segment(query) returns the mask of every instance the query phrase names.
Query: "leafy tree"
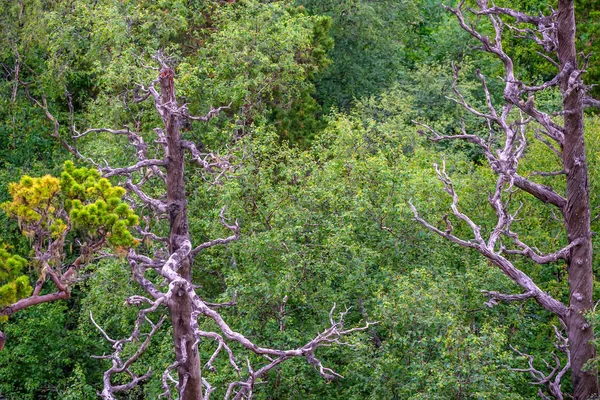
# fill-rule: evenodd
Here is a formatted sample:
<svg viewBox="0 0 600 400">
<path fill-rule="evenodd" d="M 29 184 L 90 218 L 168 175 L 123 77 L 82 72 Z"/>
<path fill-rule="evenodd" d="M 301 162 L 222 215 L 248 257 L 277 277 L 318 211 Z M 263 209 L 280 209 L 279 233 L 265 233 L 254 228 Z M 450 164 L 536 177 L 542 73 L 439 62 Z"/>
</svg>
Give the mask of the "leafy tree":
<svg viewBox="0 0 600 400">
<path fill-rule="evenodd" d="M 94 169 L 76 168 L 72 162 L 66 162 L 60 180 L 49 175 L 39 178 L 24 176 L 19 183 L 11 184 L 9 190 L 13 201 L 3 203 L 2 207 L 9 216 L 17 219 L 24 235 L 32 241 L 34 253 L 33 262 L 40 273 L 32 295 L 27 276 L 18 276 L 26 261 L 18 256 L 11 256 L 3 249 L 4 269 L 3 280 L 8 282 L 2 288 L 0 300 L 3 306 L 0 315 L 4 318 L 22 309 L 35 305 L 59 299 L 67 299 L 70 295 L 70 287 L 80 268 L 89 261 L 94 253 L 106 246 L 121 248 L 131 247 L 136 243 L 128 228 L 138 224 L 138 218 L 122 199 L 126 191 L 120 187 L 114 187 Z M 72 243 L 67 247 L 68 236 L 74 231 L 79 231 L 80 242 L 73 253 Z M 58 291 L 48 294 L 40 294 L 47 279 L 51 279 Z M 64 266 L 64 259 L 68 257 L 73 261 Z"/>
<path fill-rule="evenodd" d="M 28 295 L 32 289 L 29 282 L 29 278 L 21 273 L 27 262 L 25 259 L 17 255 L 11 255 L 4 249 L 0 249 L 0 282 L 4 282 L 0 289 L 0 307 L 3 308 Z M 2 319 L 7 320 L 6 315 Z"/>
<path fill-rule="evenodd" d="M 331 33 L 335 44 L 329 55 L 334 63 L 319 76 L 317 97 L 327 110 L 333 105 L 348 110 L 353 99 L 377 93 L 388 86 L 401 76 L 410 60 L 406 60 L 408 42 L 412 39 L 411 24 L 417 23 L 413 18 L 420 15 L 418 5 L 411 1 L 394 0 L 375 2 L 350 0 L 336 1 L 302 0 L 298 2 L 317 15 L 329 15 L 333 20 Z"/>
<path fill-rule="evenodd" d="M 306 145 L 320 126 L 317 113 L 318 108 L 314 97 L 314 81 L 317 74 L 328 66 L 330 62 L 325 52 L 332 46 L 332 41 L 328 36 L 331 20 L 323 16 L 309 16 L 303 7 L 295 7 L 291 1 L 275 2 L 244 1 L 218 8 L 212 13 L 211 22 L 215 33 L 206 38 L 206 43 L 179 65 L 182 95 L 198 107 L 208 107 L 214 103 L 225 104 L 232 102 L 231 109 L 237 111 L 237 136 L 247 134 L 253 125 L 270 124 L 276 127 L 283 140 Z"/>
</svg>

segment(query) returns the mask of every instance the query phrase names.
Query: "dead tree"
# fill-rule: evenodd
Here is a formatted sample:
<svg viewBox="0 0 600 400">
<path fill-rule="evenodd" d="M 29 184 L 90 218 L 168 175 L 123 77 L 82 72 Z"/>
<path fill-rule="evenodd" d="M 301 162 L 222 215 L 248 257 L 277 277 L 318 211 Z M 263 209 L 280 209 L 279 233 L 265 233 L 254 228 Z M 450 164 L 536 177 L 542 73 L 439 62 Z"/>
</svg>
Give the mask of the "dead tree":
<svg viewBox="0 0 600 400">
<path fill-rule="evenodd" d="M 197 120 L 206 121 L 218 114 L 222 109 L 212 109 L 206 116 L 196 117 L 189 115 L 186 105 L 178 105 L 175 93 L 174 71 L 162 62 L 158 79 L 141 91 L 154 100 L 156 110 L 161 116 L 165 128 L 154 130 L 164 149 L 165 158 L 152 160 L 146 157 L 142 138 L 130 132 L 127 133 L 137 150 L 139 162 L 132 167 L 115 169 L 106 166 L 101 170 L 105 176 L 121 175 L 127 178 L 126 188 L 149 207 L 168 218 L 170 235 L 166 240 L 169 257 L 165 260 L 159 260 L 135 253 L 134 249 L 129 250 L 128 259 L 137 281 L 151 298 L 131 297 L 128 302 L 138 304 L 147 303 L 151 307 L 141 310 L 130 340 L 134 340 L 139 333 L 139 327 L 145 320 L 151 324 L 152 330 L 147 339 L 151 337 L 161 323 L 152 324 L 145 315 L 162 305 L 168 308 L 174 332 L 173 336 L 176 360 L 163 374 L 163 385 L 166 397 L 171 398 L 170 382 L 175 383 L 180 400 L 194 400 L 208 398 L 214 389 L 202 376 L 197 344 L 202 339 L 213 339 L 217 345 L 215 352 L 205 364 L 205 368 L 213 368 L 212 364 L 221 351 L 225 351 L 231 366 L 239 375 L 240 380 L 229 384 L 225 398 L 251 398 L 255 382 L 280 363 L 292 357 L 304 357 L 326 380 L 341 376 L 323 365 L 315 356 L 315 351 L 319 346 L 340 342 L 341 336 L 367 327 L 344 330 L 343 323 L 344 311 L 336 321 L 330 314 L 331 326 L 305 345 L 297 349 L 281 350 L 258 346 L 240 333 L 233 331 L 218 313 L 217 308 L 232 304 L 212 304 L 205 301 L 196 293 L 192 278 L 192 267 L 195 257 L 203 250 L 214 246 L 226 244 L 239 239 L 240 229 L 237 223 L 228 223 L 224 215 L 225 209 L 221 210 L 220 223 L 231 232 L 231 236 L 193 245 L 188 228 L 187 199 L 184 176 L 186 155 L 207 172 L 220 176 L 230 168 L 228 159 L 211 153 L 201 153 L 193 143 L 182 139 L 179 127 L 182 120 Z M 103 397 L 108 400 L 122 387 L 113 385 L 110 378 L 114 373 L 128 372 L 127 367 L 140 355 L 136 354 L 125 361 L 120 360 L 121 341 L 113 341 L 105 335 L 114 345 L 115 352 L 109 356 L 115 366 L 105 373 Z M 151 198 L 142 191 L 141 184 L 146 182 L 148 175 L 138 184 L 131 180 L 132 173 L 148 167 L 166 186 L 166 202 Z M 265 357 L 266 364 L 256 370 L 247 362 L 247 377 L 243 378 L 242 370 L 229 346 L 228 341 L 236 342 L 250 351 Z M 168 283 L 168 292 L 162 292 L 143 276 L 146 270 L 156 270 Z M 199 317 L 207 317 L 219 326 L 220 332 L 209 332 L 201 330 L 198 323 Z M 171 377 L 171 370 L 176 370 L 178 379 Z M 136 385 L 136 377 L 130 383 L 125 389 Z M 160 94 L 155 87 L 157 83 L 160 87 Z"/>
<path fill-rule="evenodd" d="M 582 83 L 582 75 L 585 71 L 585 56 L 579 65 L 575 48 L 574 0 L 559 0 L 558 9 L 549 15 L 532 16 L 510 9 L 488 4 L 488 0 L 478 0 L 476 9 L 464 11 L 464 0 L 455 8 L 446 7 L 457 19 L 461 27 L 477 41 L 480 49 L 498 58 L 504 66 L 504 103 L 495 105 L 483 74 L 477 71 L 485 96 L 485 106 L 481 110 L 469 103 L 457 88 L 457 71 L 454 80 L 454 100 L 472 114 L 486 121 L 489 133 L 484 137 L 469 133 L 463 124 L 462 133 L 455 135 L 444 135 L 425 125 L 423 132 L 433 141 L 454 140 L 466 140 L 476 145 L 482 150 L 497 178 L 495 189 L 488 199 L 497 216 L 496 226 L 487 233 L 459 208 L 459 196 L 444 168 L 435 167 L 446 192 L 452 197 L 452 216 L 468 225 L 474 234 L 472 239 L 463 239 L 455 236 L 452 229 L 440 230 L 422 218 L 411 204 L 416 220 L 437 234 L 459 245 L 477 250 L 522 289 L 521 294 L 505 294 L 486 291 L 492 305 L 500 301 L 517 301 L 532 299 L 559 318 L 566 328 L 568 340 L 567 363 L 570 367 L 575 399 L 582 400 L 598 394 L 598 376 L 595 361 L 595 348 L 590 342 L 594 337 L 593 329 L 587 322 L 584 314 L 593 307 L 592 288 L 593 283 L 589 188 L 584 139 L 584 106 L 599 104 L 585 94 L 588 88 Z M 515 187 L 554 207 L 563 218 L 568 245 L 552 254 L 541 254 L 534 248 L 523 242 L 511 226 L 517 214 L 509 211 L 507 195 Z M 557 68 L 556 76 L 540 85 L 528 85 L 515 76 L 514 63 L 503 47 L 503 32 L 508 29 L 532 39 L 541 46 L 540 54 Z M 562 194 L 519 173 L 519 162 L 524 154 L 527 143 L 526 128 L 530 124 L 535 125 L 536 137 L 562 158 L 563 168 L 559 171 L 542 174 L 566 180 L 566 191 Z M 518 254 L 540 265 L 562 260 L 567 266 L 569 286 L 569 304 L 564 304 L 543 291 L 529 276 L 515 266 L 506 254 Z M 561 89 L 562 97 L 562 109 L 552 116 L 535 106 L 536 93 L 553 88 Z M 558 382 L 536 370 L 540 383 L 545 383 L 550 395 L 561 400 L 560 379 L 565 372 L 558 373 Z M 492 35 L 481 33 L 469 19 L 473 16 L 488 18 Z M 552 374 L 563 370 L 557 366 Z"/>
<path fill-rule="evenodd" d="M 92 321 L 112 347 L 112 353 L 94 357 L 111 361 L 111 367 L 105 371 L 100 396 L 106 400 L 114 400 L 117 393 L 130 390 L 151 376 L 151 370 L 142 375 L 136 375 L 131 368 L 144 352 L 165 321 L 165 315 L 154 322 L 152 314 L 162 308 L 167 310 L 173 327 L 174 362 L 162 373 L 163 398 L 184 400 L 207 400 L 215 389 L 202 375 L 202 369 L 214 370 L 215 360 L 222 354 L 239 378 L 224 388 L 226 399 L 250 399 L 257 383 L 271 370 L 290 358 L 303 358 L 328 381 L 342 376 L 324 365 L 314 354 L 320 346 L 344 345 L 342 338 L 350 333 L 367 329 L 373 324 L 368 322 L 363 327 L 344 329 L 344 319 L 348 309 L 334 316 L 335 304 L 329 315 L 330 326 L 299 348 L 284 350 L 260 346 L 229 327 L 218 311 L 219 307 L 235 306 L 235 298 L 227 303 L 217 304 L 208 302 L 199 296 L 192 280 L 193 261 L 203 250 L 237 241 L 240 236 L 240 228 L 237 222 L 231 223 L 225 218 L 225 207 L 220 212 L 220 224 L 231 233 L 227 237 L 194 244 L 189 232 L 186 187 L 184 176 L 186 164 L 191 162 L 217 181 L 231 169 L 228 156 L 200 151 L 194 143 L 183 139 L 179 126 L 188 121 L 207 121 L 219 114 L 225 107 L 210 110 L 206 115 L 198 117 L 190 115 L 186 104 L 178 104 L 175 92 L 174 71 L 159 56 L 155 58 L 160 65 L 158 78 L 147 86 L 140 85 L 134 92 L 134 102 L 154 100 L 154 108 L 162 120 L 163 126 L 154 130 L 159 151 L 151 151 L 140 132 L 128 127 L 121 129 L 95 128 L 80 132 L 72 125 L 70 138 L 61 137 L 59 120 L 50 113 L 45 97 L 39 100 L 31 96 L 25 83 L 20 83 L 31 102 L 42 110 L 54 127 L 52 136 L 77 158 L 91 164 L 106 178 L 121 179 L 131 206 L 143 208 L 153 216 L 146 215 L 146 226 L 138 227 L 136 234 L 155 243 L 153 254 L 143 254 L 131 245 L 127 251 L 127 260 L 134 279 L 148 295 L 128 297 L 126 304 L 141 307 L 130 337 L 113 340 L 91 316 Z M 0 310 L 0 317 L 10 315 L 25 308 L 47 302 L 69 298 L 79 270 L 96 257 L 112 257 L 112 253 L 103 250 L 110 235 L 100 234 L 96 242 L 80 244 L 80 255 L 69 265 L 63 265 L 66 238 L 71 229 L 71 219 L 68 212 L 55 206 L 52 202 L 56 196 L 52 192 L 36 218 L 31 219 L 29 229 L 36 235 L 34 260 L 41 264 L 40 275 L 32 294 Z M 101 132 L 126 137 L 135 151 L 137 162 L 132 166 L 113 168 L 107 163 L 99 164 L 79 152 L 77 141 L 87 136 Z M 253 366 L 248 359 L 242 366 L 231 348 L 231 342 L 259 356 L 265 361 L 261 365 Z M 212 340 L 215 344 L 215 351 L 202 367 L 198 347 L 200 340 Z M 169 237 L 160 237 L 150 230 L 148 222 L 168 220 Z M 67 223 L 60 235 L 51 234 L 48 221 L 59 218 Z M 163 185 L 166 196 L 154 199 L 146 193 L 148 185 Z M 200 318 L 206 318 L 219 328 L 215 331 L 205 331 L 200 328 Z M 57 289 L 56 293 L 40 294 L 49 276 Z M 146 274 L 151 271 L 162 278 L 167 288 L 155 284 Z M 118 373 L 130 377 L 127 383 L 115 384 L 113 379 Z M 5 344 L 5 335 L 0 331 L 0 351 Z M 129 350 L 122 354 L 128 344 L 137 348 L 132 354 Z M 46 177 L 53 179 L 58 193 L 58 179 Z M 48 217 L 48 210 L 52 210 L 52 217 Z"/>
<path fill-rule="evenodd" d="M 65 148 L 77 157 L 93 164 L 105 178 L 119 177 L 132 203 L 150 211 L 156 220 L 169 220 L 169 237 L 160 237 L 146 227 L 138 227 L 137 234 L 150 239 L 161 248 L 151 254 L 143 254 L 132 247 L 128 249 L 127 258 L 134 279 L 148 295 L 128 297 L 127 304 L 141 307 L 130 337 L 122 339 L 113 339 L 91 318 L 106 340 L 112 344 L 112 352 L 95 358 L 110 360 L 112 366 L 105 371 L 101 396 L 104 400 L 114 400 L 117 393 L 129 390 L 151 376 L 151 370 L 140 376 L 132 372 L 131 367 L 142 355 L 164 322 L 164 318 L 153 321 L 152 314 L 162 308 L 167 308 L 173 328 L 174 361 L 162 374 L 163 398 L 185 400 L 207 400 L 215 389 L 202 375 L 202 369 L 215 370 L 213 364 L 218 356 L 224 355 L 239 378 L 224 388 L 226 399 L 250 399 L 255 385 L 269 371 L 288 359 L 296 357 L 304 358 L 328 381 L 342 376 L 325 366 L 315 355 L 317 347 L 343 343 L 342 338 L 352 332 L 368 329 L 371 324 L 367 322 L 364 327 L 345 329 L 343 323 L 348 309 L 334 316 L 335 305 L 329 316 L 330 326 L 304 345 L 294 349 L 284 350 L 259 346 L 229 326 L 217 310 L 221 307 L 235 306 L 235 299 L 228 303 L 216 304 L 207 302 L 197 294 L 192 278 L 193 260 L 205 249 L 230 243 L 239 239 L 240 228 L 237 222 L 229 222 L 225 216 L 225 208 L 220 211 L 220 224 L 230 232 L 229 236 L 195 244 L 189 233 L 186 185 L 184 177 L 186 164 L 193 163 L 217 180 L 231 169 L 228 157 L 200 151 L 194 143 L 183 139 L 179 125 L 189 120 L 207 121 L 216 116 L 226 107 L 212 109 L 204 116 L 196 117 L 189 114 L 187 105 L 178 103 L 175 90 L 174 71 L 157 55 L 160 66 L 158 78 L 146 86 L 140 85 L 134 92 L 134 102 L 152 100 L 164 126 L 154 129 L 159 156 L 149 151 L 150 147 L 140 133 L 128 127 L 121 129 L 95 128 L 80 132 L 71 126 L 71 140 L 60 137 L 58 120 L 49 113 L 45 100 L 39 101 L 30 96 L 31 101 L 43 110 L 55 125 L 55 136 Z M 77 140 L 99 132 L 125 136 L 135 151 L 137 162 L 132 166 L 114 168 L 105 163 L 99 164 L 84 156 L 78 151 Z M 234 343 L 264 358 L 262 365 L 254 366 L 248 361 L 242 366 L 229 344 Z M 199 341 L 208 339 L 215 342 L 215 351 L 202 367 L 198 347 Z M 57 276 L 54 284 L 61 289 L 54 297 L 67 298 L 70 292 L 67 286 L 73 283 Z M 153 198 L 146 193 L 148 184 L 164 185 L 166 198 Z M 209 319 L 219 328 L 215 331 L 203 331 L 198 321 L 203 318 Z M 146 274 L 150 271 L 159 275 L 167 285 L 165 290 L 155 284 Z M 20 299 L 21 308 L 54 299 L 36 299 Z M 118 374 L 130 376 L 127 384 L 115 384 L 113 377 Z M 137 350 L 124 356 L 123 351 L 127 344 L 137 346 Z M 1 316 L 17 311 L 14 305 L 0 311 Z M 77 270 L 76 265 L 68 271 Z"/>
</svg>

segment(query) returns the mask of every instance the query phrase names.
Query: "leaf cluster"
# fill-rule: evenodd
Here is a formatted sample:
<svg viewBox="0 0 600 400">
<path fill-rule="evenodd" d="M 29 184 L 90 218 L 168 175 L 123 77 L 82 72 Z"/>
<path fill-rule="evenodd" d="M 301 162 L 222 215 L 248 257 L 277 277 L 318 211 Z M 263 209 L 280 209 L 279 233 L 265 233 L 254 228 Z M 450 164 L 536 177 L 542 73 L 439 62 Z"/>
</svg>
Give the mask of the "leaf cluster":
<svg viewBox="0 0 600 400">
<path fill-rule="evenodd" d="M 30 294 L 32 289 L 27 275 L 21 273 L 27 264 L 25 259 L 17 255 L 12 255 L 4 248 L 0 248 L 0 309 L 5 307 Z M 8 317 L 0 317 L 0 322 L 6 321 Z"/>
</svg>

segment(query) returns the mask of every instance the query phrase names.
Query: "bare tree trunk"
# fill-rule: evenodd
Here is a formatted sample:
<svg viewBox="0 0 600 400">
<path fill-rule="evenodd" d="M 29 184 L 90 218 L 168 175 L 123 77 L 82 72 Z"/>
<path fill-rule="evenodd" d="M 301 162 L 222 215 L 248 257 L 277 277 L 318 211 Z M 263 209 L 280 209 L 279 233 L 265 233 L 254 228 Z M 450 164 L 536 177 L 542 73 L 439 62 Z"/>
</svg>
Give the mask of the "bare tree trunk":
<svg viewBox="0 0 600 400">
<path fill-rule="evenodd" d="M 168 148 L 166 169 L 167 203 L 167 208 L 170 225 L 169 252 L 172 254 L 178 250 L 183 242 L 190 240 L 187 213 L 187 203 L 184 178 L 184 150 L 180 134 L 178 116 L 172 111 L 177 110 L 177 105 L 173 80 L 174 74 L 172 69 L 165 67 L 160 71 L 161 101 L 164 112 L 163 117 Z M 192 307 L 192 300 L 186 290 L 180 288 L 176 296 L 171 297 L 168 306 L 173 326 L 173 334 L 176 357 L 178 365 L 180 400 L 202 400 L 202 389 L 200 361 L 193 328 L 191 323 Z M 178 274 L 191 283 L 191 263 L 189 257 L 181 263 Z"/>
<path fill-rule="evenodd" d="M 581 243 L 572 248 L 567 260 L 570 292 L 570 303 L 567 323 L 569 340 L 571 351 L 572 377 L 575 399 L 586 399 L 599 392 L 596 366 L 592 363 L 586 372 L 582 370 L 586 363 L 595 358 L 595 349 L 591 342 L 595 336 L 593 330 L 582 315 L 593 307 L 593 292 L 592 249 L 590 222 L 590 209 L 588 175 L 584 142 L 583 105 L 583 90 L 572 86 L 569 82 L 578 71 L 564 76 L 560 85 L 563 92 L 564 120 L 564 139 L 563 158 L 566 175 L 567 189 L 567 203 L 564 213 L 569 244 L 580 237 Z M 577 69 L 577 62 L 575 44 L 575 31 L 574 0 L 559 0 L 557 22 L 558 53 L 561 71 L 568 69 Z M 576 75 L 576 82 L 581 79 Z"/>
</svg>

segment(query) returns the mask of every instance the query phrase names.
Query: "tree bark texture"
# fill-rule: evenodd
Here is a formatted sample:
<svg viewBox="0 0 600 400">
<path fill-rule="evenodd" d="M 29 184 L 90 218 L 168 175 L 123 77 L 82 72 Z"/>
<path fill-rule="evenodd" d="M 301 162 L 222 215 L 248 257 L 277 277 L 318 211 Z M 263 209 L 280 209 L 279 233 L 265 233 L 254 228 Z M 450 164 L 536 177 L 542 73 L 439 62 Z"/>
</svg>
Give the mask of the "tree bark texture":
<svg viewBox="0 0 600 400">
<path fill-rule="evenodd" d="M 174 71 L 164 66 L 160 72 L 159 79 L 161 91 L 161 104 L 167 144 L 166 184 L 167 188 L 167 209 L 170 226 L 169 249 L 171 254 L 178 250 L 183 242 L 190 241 L 187 212 L 187 203 L 184 178 L 184 154 L 177 112 L 177 104 L 174 86 Z M 202 391 L 201 368 L 198 350 L 191 322 L 192 306 L 192 300 L 186 290 L 181 289 L 170 300 L 168 306 L 173 327 L 173 335 L 178 371 L 180 396 L 180 400 L 202 400 Z M 189 258 L 183 261 L 177 273 L 191 283 L 191 263 Z"/>
<path fill-rule="evenodd" d="M 574 0 L 559 0 L 557 21 L 558 53 L 561 71 L 573 68 L 573 73 L 564 75 L 561 84 L 563 95 L 564 119 L 564 138 L 563 159 L 567 185 L 567 202 L 564 212 L 566 229 L 569 243 L 579 238 L 582 242 L 571 249 L 570 255 L 567 260 L 570 294 L 570 300 L 567 324 L 571 355 L 572 380 L 574 389 L 573 397 L 577 400 L 583 400 L 599 393 L 596 363 L 589 365 L 586 372 L 583 369 L 586 363 L 595 358 L 595 349 L 591 342 L 595 336 L 593 330 L 586 321 L 583 314 L 593 307 L 592 245 L 590 223 L 590 206 L 588 176 L 584 140 L 583 99 L 584 93 L 582 87 L 577 87 L 581 82 L 580 78 L 572 75 L 578 74 L 575 41 L 575 33 Z"/>
</svg>

